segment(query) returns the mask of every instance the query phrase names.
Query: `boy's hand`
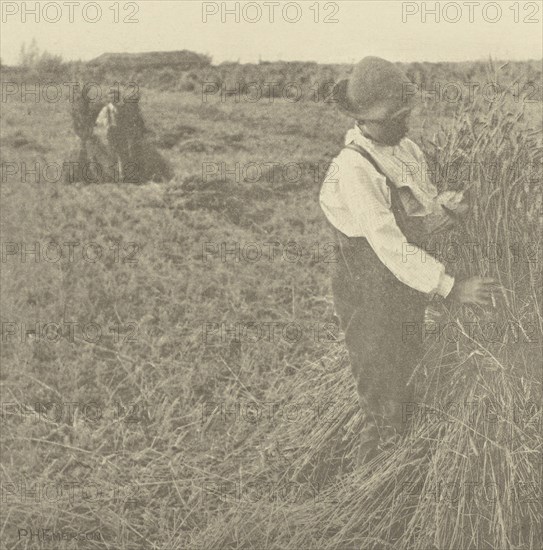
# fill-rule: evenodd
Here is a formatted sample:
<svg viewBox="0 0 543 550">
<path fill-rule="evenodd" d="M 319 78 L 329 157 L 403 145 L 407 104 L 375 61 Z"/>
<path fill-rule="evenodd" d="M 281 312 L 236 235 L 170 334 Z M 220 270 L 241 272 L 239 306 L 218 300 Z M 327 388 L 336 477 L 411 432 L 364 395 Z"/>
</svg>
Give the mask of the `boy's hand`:
<svg viewBox="0 0 543 550">
<path fill-rule="evenodd" d="M 469 205 L 465 203 L 459 203 L 454 211 L 454 214 L 459 217 L 463 217 L 467 215 L 469 211 Z"/>
<path fill-rule="evenodd" d="M 446 212 L 456 218 L 461 218 L 466 216 L 469 211 L 469 203 L 463 191 L 453 192 L 455 191 L 447 191 L 441 193 L 438 197 L 438 201 Z"/>
<path fill-rule="evenodd" d="M 454 285 L 448 297 L 452 300 L 465 304 L 484 306 L 492 305 L 492 290 L 496 290 L 499 286 L 499 282 L 492 278 L 486 278 L 475 276 L 470 278 L 459 281 L 455 281 Z"/>
</svg>

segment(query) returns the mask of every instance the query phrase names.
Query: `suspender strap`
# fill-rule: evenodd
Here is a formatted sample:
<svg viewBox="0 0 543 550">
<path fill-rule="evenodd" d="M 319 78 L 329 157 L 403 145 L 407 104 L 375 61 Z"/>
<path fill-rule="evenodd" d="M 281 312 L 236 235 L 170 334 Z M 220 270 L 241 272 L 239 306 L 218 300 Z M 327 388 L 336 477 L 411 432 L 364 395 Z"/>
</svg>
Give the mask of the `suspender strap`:
<svg viewBox="0 0 543 550">
<path fill-rule="evenodd" d="M 397 189 L 390 180 L 383 172 L 371 154 L 362 147 L 354 143 L 351 143 L 344 146 L 344 148 L 353 150 L 358 153 L 368 161 L 377 172 L 379 174 L 385 178 L 386 184 L 391 193 L 391 210 L 400 229 L 409 240 L 409 235 L 413 235 L 413 241 L 417 243 L 417 239 L 415 237 L 419 234 L 412 231 L 416 228 L 411 226 L 415 223 L 410 221 L 400 202 Z M 348 263 L 345 256 L 341 236 L 339 240 L 341 254 L 348 267 Z M 351 238 L 344 236 L 345 239 L 351 240 Z"/>
<path fill-rule="evenodd" d="M 385 177 L 387 185 L 390 186 L 389 180 L 379 167 L 373 158 L 365 149 L 354 143 L 350 143 L 343 148 L 345 148 L 353 150 L 357 152 L 365 158 L 374 168 L 379 174 Z M 347 239 L 347 241 L 353 242 L 359 238 L 351 238 L 347 237 L 334 227 L 338 245 L 339 243 L 339 249 L 345 265 L 349 273 L 351 280 L 355 280 L 355 275 L 351 270 L 350 263 L 346 257 L 342 240 Z M 363 240 L 367 241 L 364 237 Z"/>
<path fill-rule="evenodd" d="M 365 158 L 374 168 L 380 175 L 384 176 L 387 180 L 387 185 L 389 185 L 388 179 L 369 152 L 364 149 L 360 146 L 354 143 L 349 144 L 344 146 L 344 148 L 353 150 L 357 152 Z"/>
<path fill-rule="evenodd" d="M 398 193 L 398 190 L 387 176 L 383 172 L 369 152 L 360 146 L 354 143 L 347 144 L 343 147 L 349 149 L 356 151 L 368 161 L 379 174 L 385 178 L 385 182 L 391 193 L 391 209 L 395 216 L 396 222 L 405 235 L 406 229 L 410 235 L 412 233 L 409 231 L 410 221 L 401 204 Z M 415 222 L 411 222 L 412 225 Z"/>
</svg>

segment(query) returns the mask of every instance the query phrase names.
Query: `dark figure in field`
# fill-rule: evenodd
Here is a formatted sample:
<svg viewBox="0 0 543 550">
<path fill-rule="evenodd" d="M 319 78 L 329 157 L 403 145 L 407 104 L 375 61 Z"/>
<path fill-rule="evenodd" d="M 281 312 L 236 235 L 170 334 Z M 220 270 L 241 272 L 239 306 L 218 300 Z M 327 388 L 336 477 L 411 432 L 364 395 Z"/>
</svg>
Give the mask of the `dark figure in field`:
<svg viewBox="0 0 543 550">
<path fill-rule="evenodd" d="M 408 78 L 391 63 L 380 58 L 366 57 L 356 66 L 350 78 L 337 83 L 334 94 L 341 110 L 356 119 L 355 127 L 347 132 L 343 149 L 333 161 L 320 193 L 320 203 L 338 241 L 338 260 L 332 282 L 335 307 L 343 329 L 364 419 L 358 458 L 359 463 L 370 460 L 384 447 L 406 432 L 403 414 L 408 406 L 414 406 L 413 385 L 409 382 L 414 369 L 423 358 L 422 327 L 427 302 L 435 296 L 464 303 L 488 305 L 495 280 L 473 277 L 459 282 L 447 274 L 444 265 L 423 251 L 424 245 L 436 233 L 450 228 L 459 215 L 466 214 L 462 193 L 439 193 L 425 175 L 423 154 L 416 144 L 406 138 L 411 107 L 403 93 Z M 414 334 L 411 327 L 420 327 Z"/>
<path fill-rule="evenodd" d="M 130 98 L 129 102 L 122 99 L 105 102 L 90 101 L 82 92 L 72 105 L 72 117 L 74 130 L 80 139 L 80 146 L 77 154 L 72 155 L 71 161 L 77 163 L 65 171 L 65 182 L 72 183 L 81 181 L 87 183 L 119 182 L 130 183 L 143 183 L 149 181 L 167 181 L 173 177 L 173 172 L 169 164 L 145 137 L 147 133 L 137 98 Z"/>
<path fill-rule="evenodd" d="M 145 126 L 138 103 L 132 102 L 128 103 L 115 105 L 110 103 L 105 110 L 107 133 L 107 141 L 116 161 L 118 173 L 121 181 L 126 177 L 130 178 L 133 173 L 134 177 L 139 171 L 137 167 L 143 156 L 144 152 L 142 145 L 146 131 Z"/>
<path fill-rule="evenodd" d="M 65 183 L 73 183 L 83 181 L 88 183 L 101 181 L 97 172 L 97 167 L 102 165 L 109 166 L 109 159 L 106 149 L 99 143 L 94 134 L 95 125 L 99 114 L 105 106 L 105 102 L 97 101 L 92 101 L 82 93 L 75 95 L 71 108 L 73 128 L 81 142 L 70 152 L 68 163 L 64 168 Z"/>
</svg>

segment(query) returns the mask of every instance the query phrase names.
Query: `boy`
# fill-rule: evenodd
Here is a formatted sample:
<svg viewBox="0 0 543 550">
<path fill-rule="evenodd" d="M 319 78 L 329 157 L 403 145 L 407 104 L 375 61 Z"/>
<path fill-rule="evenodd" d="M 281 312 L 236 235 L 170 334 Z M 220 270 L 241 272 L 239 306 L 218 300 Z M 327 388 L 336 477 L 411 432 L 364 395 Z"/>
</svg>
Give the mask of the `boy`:
<svg viewBox="0 0 543 550">
<path fill-rule="evenodd" d="M 359 463 L 371 460 L 394 435 L 403 433 L 402 404 L 414 402 L 413 387 L 407 382 L 423 355 L 422 340 L 404 340 L 402 332 L 406 322 L 421 328 L 427 303 L 435 295 L 465 304 L 487 305 L 491 304 L 491 291 L 496 283 L 493 279 L 474 277 L 456 282 L 438 261 L 428 257 L 423 261 L 422 242 L 435 231 L 452 224 L 452 211 L 462 215 L 467 208 L 461 201 L 461 193 L 445 206 L 445 194 L 440 196 L 433 184 L 422 177 L 423 154 L 413 142 L 406 138 L 411 108 L 403 94 L 408 79 L 394 64 L 376 57 L 367 57 L 358 63 L 349 79 L 339 82 L 335 89 L 335 97 L 341 110 L 356 119 L 355 127 L 346 133 L 345 147 L 333 161 L 334 173 L 325 179 L 320 194 L 320 204 L 335 233 L 339 246 L 338 261 L 332 283 L 335 307 L 343 329 L 364 419 L 358 458 Z"/>
</svg>

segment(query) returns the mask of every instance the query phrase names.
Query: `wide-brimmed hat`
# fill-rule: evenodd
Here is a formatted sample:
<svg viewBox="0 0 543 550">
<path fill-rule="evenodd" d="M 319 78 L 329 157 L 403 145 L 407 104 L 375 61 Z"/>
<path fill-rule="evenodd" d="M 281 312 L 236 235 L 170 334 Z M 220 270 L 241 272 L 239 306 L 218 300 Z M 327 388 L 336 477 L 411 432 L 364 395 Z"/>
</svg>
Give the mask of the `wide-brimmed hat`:
<svg viewBox="0 0 543 550">
<path fill-rule="evenodd" d="M 404 73 L 392 63 L 381 58 L 368 56 L 362 59 L 354 68 L 349 78 L 339 81 L 334 88 L 333 96 L 339 107 L 343 112 L 359 120 L 385 120 L 395 117 L 411 110 L 413 106 L 412 94 L 407 93 L 410 81 Z"/>
</svg>

